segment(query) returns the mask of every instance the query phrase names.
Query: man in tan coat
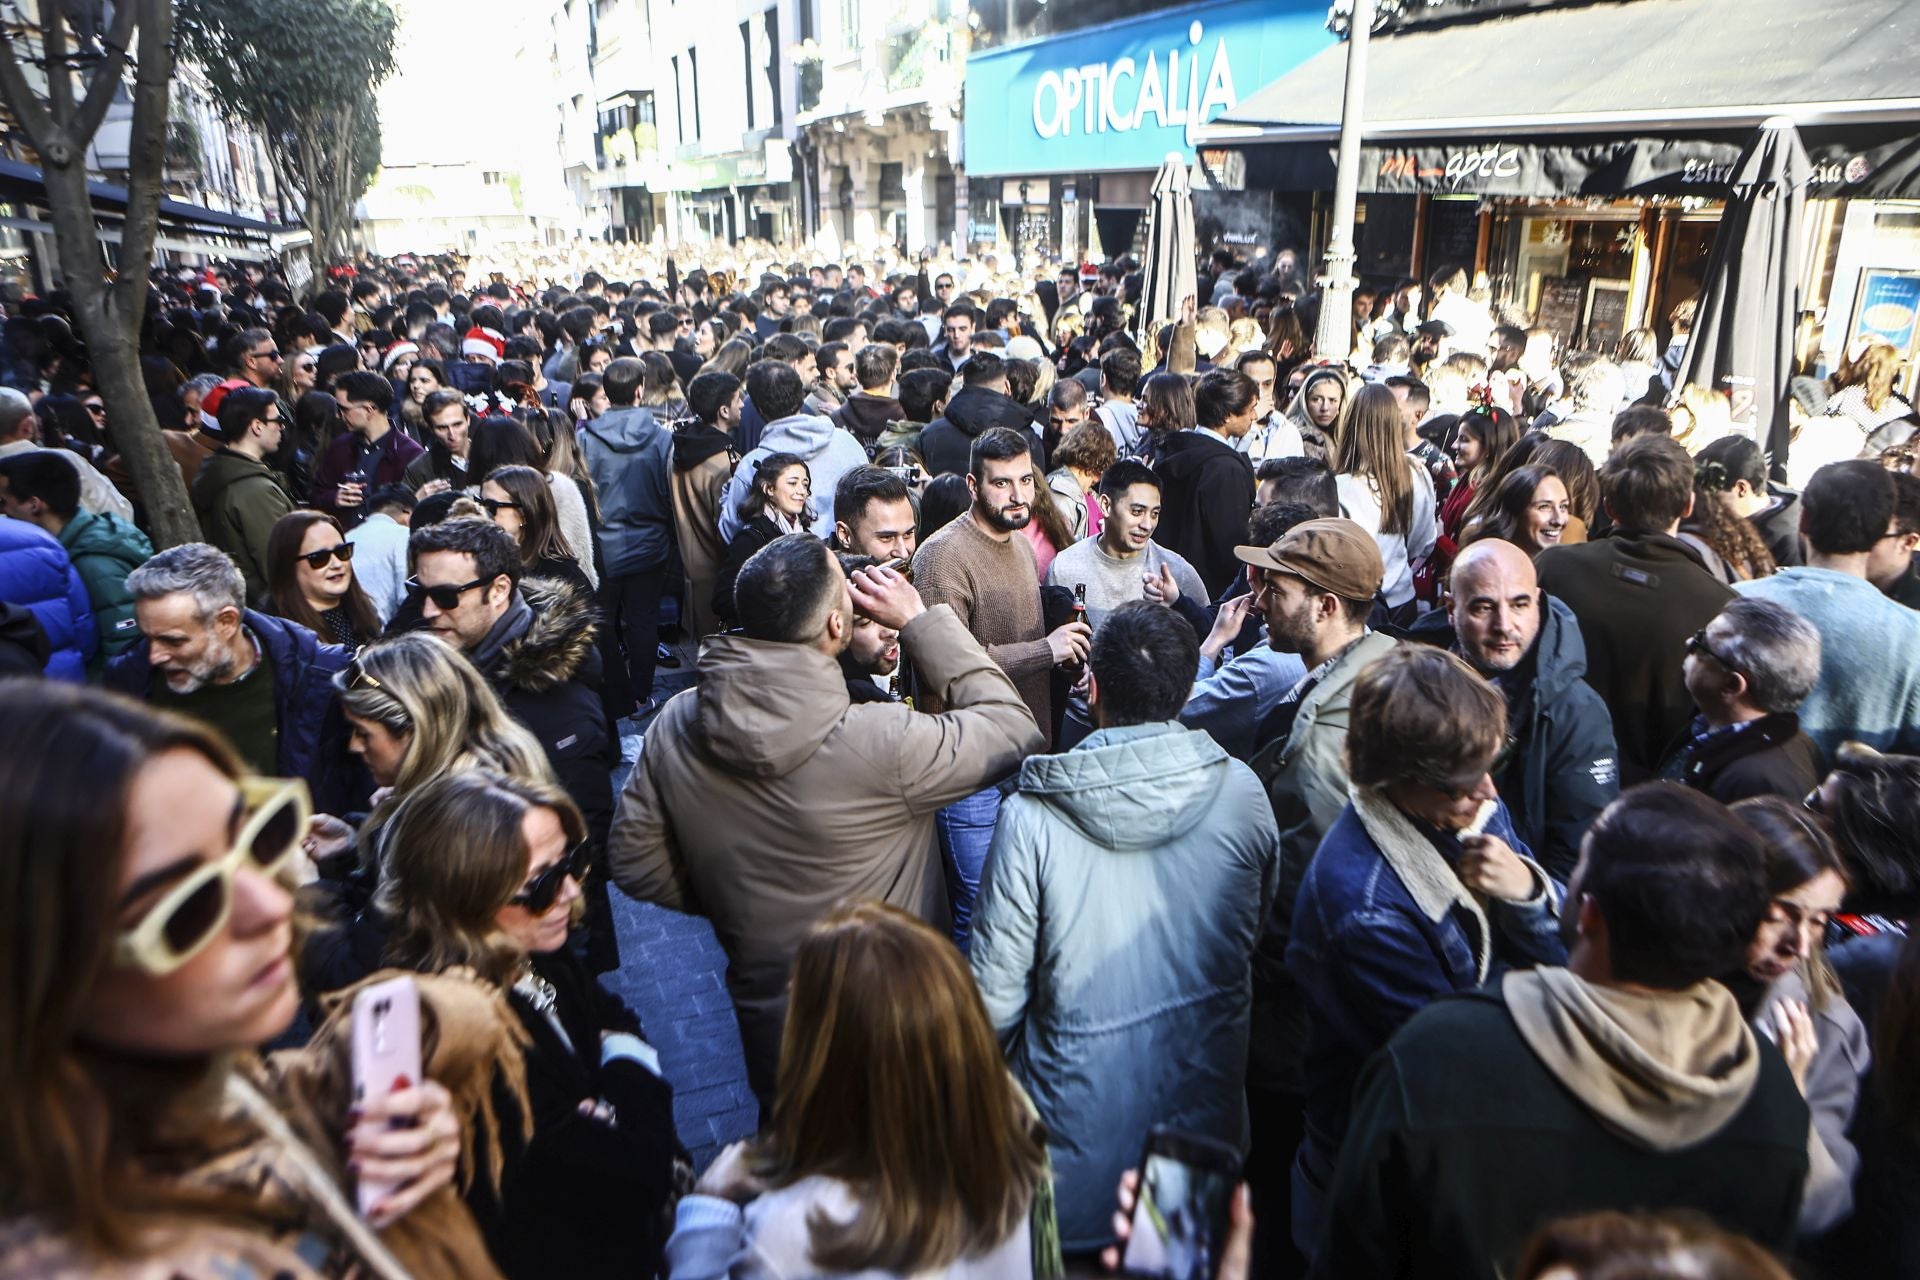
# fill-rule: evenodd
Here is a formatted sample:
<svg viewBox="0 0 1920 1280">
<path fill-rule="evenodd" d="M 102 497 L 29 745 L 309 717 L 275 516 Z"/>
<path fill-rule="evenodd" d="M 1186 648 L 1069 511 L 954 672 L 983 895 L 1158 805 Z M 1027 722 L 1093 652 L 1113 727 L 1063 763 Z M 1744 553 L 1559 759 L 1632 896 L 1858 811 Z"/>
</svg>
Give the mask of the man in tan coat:
<svg viewBox="0 0 1920 1280">
<path fill-rule="evenodd" d="M 1024 757 L 1042 748 L 1042 735 L 1018 690 L 946 605 L 927 608 L 905 577 L 878 566 L 846 577 L 824 544 L 803 532 L 778 539 L 747 560 L 734 590 L 745 636 L 717 636 L 699 655 L 700 684 L 670 701 L 653 724 L 621 798 L 608 848 L 611 877 L 629 896 L 709 917 L 729 960 L 728 977 L 753 1088 L 764 1108 L 772 1100 L 791 959 L 812 923 L 847 898 L 878 898 L 945 928 L 948 907 L 932 818 L 936 810 L 1012 774 Z M 899 633 L 902 651 L 947 710 L 930 715 L 899 704 L 851 705 L 838 658 L 850 642 L 856 611 Z"/>
<path fill-rule="evenodd" d="M 732 434 L 739 421 L 744 402 L 740 379 L 718 371 L 696 375 L 687 387 L 688 406 L 697 420 L 674 429 L 671 485 L 678 546 L 687 587 L 683 616 L 695 641 L 724 629 L 712 606 L 715 582 L 727 555 L 718 527 L 722 497 L 740 456 Z"/>
</svg>

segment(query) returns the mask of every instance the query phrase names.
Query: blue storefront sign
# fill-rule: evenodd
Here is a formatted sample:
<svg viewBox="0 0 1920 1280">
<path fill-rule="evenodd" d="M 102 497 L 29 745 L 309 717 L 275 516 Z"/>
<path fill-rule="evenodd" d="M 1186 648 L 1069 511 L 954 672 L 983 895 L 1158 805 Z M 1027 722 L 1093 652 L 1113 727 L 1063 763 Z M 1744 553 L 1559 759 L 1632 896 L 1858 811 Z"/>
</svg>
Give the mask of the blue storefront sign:
<svg viewBox="0 0 1920 1280">
<path fill-rule="evenodd" d="M 975 176 L 1155 169 L 1170 151 L 1192 161 L 1194 131 L 1334 41 L 1326 26 L 1326 0 L 1237 0 L 1179 8 L 970 56 L 966 66 L 965 167 Z"/>
</svg>

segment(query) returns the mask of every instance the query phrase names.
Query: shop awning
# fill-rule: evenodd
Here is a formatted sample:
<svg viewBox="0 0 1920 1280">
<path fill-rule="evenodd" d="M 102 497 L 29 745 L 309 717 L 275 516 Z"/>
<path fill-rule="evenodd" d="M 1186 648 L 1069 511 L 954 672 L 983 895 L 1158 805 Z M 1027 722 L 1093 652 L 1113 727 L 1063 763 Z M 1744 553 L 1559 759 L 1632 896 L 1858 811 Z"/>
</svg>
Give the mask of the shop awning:
<svg viewBox="0 0 1920 1280">
<path fill-rule="evenodd" d="M 1662 194 L 1717 197 L 1753 128 L 1776 114 L 1797 120 L 1816 168 L 1814 196 L 1920 196 L 1920 97 L 1906 51 L 1920 38 L 1920 0 L 1606 0 L 1592 4 L 1538 8 L 1375 38 L 1370 52 L 1361 190 L 1535 196 Z M 1330 48 L 1248 98 L 1202 132 L 1202 145 L 1247 149 L 1249 185 L 1301 190 L 1331 186 L 1347 50 Z"/>
<path fill-rule="evenodd" d="M 158 214 L 162 228 L 205 236 L 225 238 L 261 245 L 288 228 L 271 223 L 164 197 L 159 203 Z M 0 198 L 44 207 L 48 198 L 44 177 L 39 167 L 23 162 L 0 158 Z M 87 189 L 94 212 L 111 217 L 123 216 L 130 196 L 125 187 L 110 183 L 90 181 Z M 219 253 L 219 246 L 210 246 L 206 251 Z"/>
</svg>

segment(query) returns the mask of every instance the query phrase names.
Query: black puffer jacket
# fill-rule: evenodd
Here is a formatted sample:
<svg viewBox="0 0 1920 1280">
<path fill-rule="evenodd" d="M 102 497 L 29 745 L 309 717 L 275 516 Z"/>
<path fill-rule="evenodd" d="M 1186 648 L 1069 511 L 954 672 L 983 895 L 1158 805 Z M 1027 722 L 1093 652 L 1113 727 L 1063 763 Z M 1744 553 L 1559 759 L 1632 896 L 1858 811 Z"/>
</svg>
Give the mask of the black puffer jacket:
<svg viewBox="0 0 1920 1280">
<path fill-rule="evenodd" d="M 967 474 L 973 442 L 991 428 L 1004 427 L 1022 432 L 1029 440 L 1038 473 L 1044 475 L 1046 469 L 1045 446 L 1026 407 L 1004 394 L 982 387 L 967 386 L 952 396 L 942 417 L 929 424 L 921 434 L 920 452 L 930 474 Z"/>
<path fill-rule="evenodd" d="M 1578 624 L 1567 605 L 1544 595 L 1545 610 L 1534 648 L 1517 667 L 1495 681 L 1508 699 L 1510 754 L 1495 782 L 1517 832 L 1540 863 L 1564 885 L 1578 859 L 1582 837 L 1593 820 L 1619 793 L 1618 755 L 1611 717 L 1599 695 L 1584 682 L 1588 657 Z M 1423 616 L 1409 632 L 1409 638 L 1459 653 L 1458 642 L 1447 612 L 1438 610 Z"/>
</svg>

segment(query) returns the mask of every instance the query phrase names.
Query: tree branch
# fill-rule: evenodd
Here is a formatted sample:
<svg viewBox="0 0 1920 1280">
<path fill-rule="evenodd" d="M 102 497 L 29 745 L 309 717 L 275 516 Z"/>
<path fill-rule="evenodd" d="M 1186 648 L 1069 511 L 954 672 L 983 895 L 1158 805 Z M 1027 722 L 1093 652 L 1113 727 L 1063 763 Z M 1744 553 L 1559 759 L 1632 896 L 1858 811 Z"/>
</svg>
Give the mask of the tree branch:
<svg viewBox="0 0 1920 1280">
<path fill-rule="evenodd" d="M 104 46 L 108 52 L 108 59 L 95 71 L 83 100 L 77 109 L 72 127 L 76 136 L 91 137 L 101 125 L 126 67 L 135 25 L 135 16 L 141 7 L 131 0 L 117 0 L 112 27 L 104 38 Z"/>
<path fill-rule="evenodd" d="M 0 58 L 0 92 L 34 149 L 44 157 L 60 140 L 61 130 L 34 94 L 21 69 L 16 49 L 19 38 L 9 32 L 5 38 L 6 51 Z"/>
<path fill-rule="evenodd" d="M 137 339 L 146 308 L 164 171 L 172 36 L 172 0 L 119 0 L 127 9 L 140 11 L 140 35 L 130 136 L 127 211 L 123 222 L 119 277 L 114 287 L 119 322 L 131 341 Z"/>
<path fill-rule="evenodd" d="M 57 0 L 40 0 L 40 13 L 43 49 L 47 64 L 48 108 L 53 119 L 72 137 L 82 140 L 78 148 L 83 154 L 87 135 L 73 133 L 74 109 L 72 76 L 67 66 L 67 45 L 66 32 Z"/>
</svg>

